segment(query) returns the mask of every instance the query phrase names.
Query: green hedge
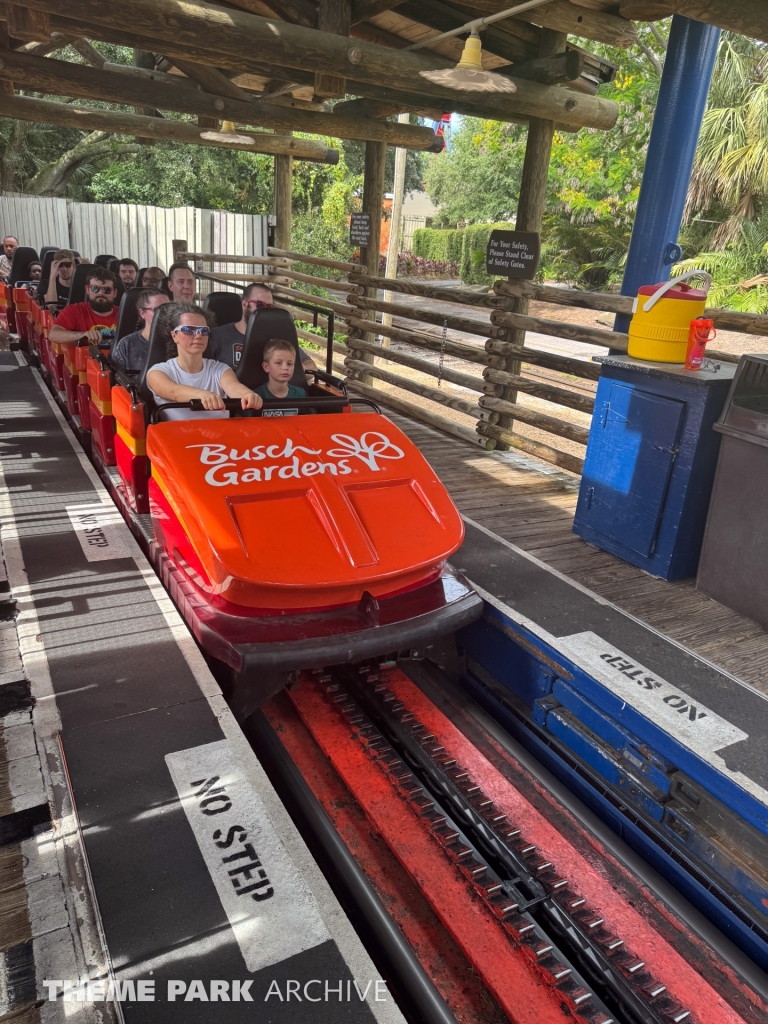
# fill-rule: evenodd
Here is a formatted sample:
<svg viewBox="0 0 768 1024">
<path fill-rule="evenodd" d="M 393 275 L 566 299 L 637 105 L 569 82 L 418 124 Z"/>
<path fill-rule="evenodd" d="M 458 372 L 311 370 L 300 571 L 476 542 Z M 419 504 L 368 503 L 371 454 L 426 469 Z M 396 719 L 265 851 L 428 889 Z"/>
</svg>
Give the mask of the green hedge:
<svg viewBox="0 0 768 1024">
<path fill-rule="evenodd" d="M 489 284 L 492 280 L 487 274 L 485 268 L 485 258 L 488 241 L 491 231 L 498 228 L 509 229 L 509 223 L 471 225 L 462 229 L 417 229 L 413 236 L 413 249 L 414 255 L 430 259 L 458 263 L 461 280 L 467 284 Z"/>
<path fill-rule="evenodd" d="M 457 263 L 461 260 L 462 230 L 441 230 L 424 228 L 414 231 L 413 238 L 413 251 L 414 255 L 429 259 Z"/>
</svg>

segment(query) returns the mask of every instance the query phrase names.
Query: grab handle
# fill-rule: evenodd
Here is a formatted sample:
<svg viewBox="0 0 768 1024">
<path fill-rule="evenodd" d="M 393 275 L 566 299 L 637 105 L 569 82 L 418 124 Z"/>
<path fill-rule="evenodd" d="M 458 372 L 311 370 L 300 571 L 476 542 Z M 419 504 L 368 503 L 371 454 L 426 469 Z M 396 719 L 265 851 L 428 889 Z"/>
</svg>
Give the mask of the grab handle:
<svg viewBox="0 0 768 1024">
<path fill-rule="evenodd" d="M 685 273 L 666 282 L 657 289 L 648 299 L 642 307 L 644 312 L 649 312 L 658 301 L 671 289 L 691 278 L 696 277 L 702 277 L 706 279 L 705 292 L 708 292 L 712 283 L 712 276 L 707 272 L 700 269 L 696 269 Z M 634 299 L 633 309 L 633 313 L 637 312 L 639 296 Z"/>
</svg>

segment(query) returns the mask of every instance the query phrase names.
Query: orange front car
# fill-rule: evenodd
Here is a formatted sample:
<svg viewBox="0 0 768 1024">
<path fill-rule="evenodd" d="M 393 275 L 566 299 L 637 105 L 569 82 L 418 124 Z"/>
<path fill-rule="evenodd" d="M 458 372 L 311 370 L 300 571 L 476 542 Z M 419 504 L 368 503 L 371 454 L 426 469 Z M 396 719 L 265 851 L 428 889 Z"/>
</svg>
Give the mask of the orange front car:
<svg viewBox="0 0 768 1024">
<path fill-rule="evenodd" d="M 366 591 L 377 598 L 435 580 L 448 557 L 459 548 L 463 538 L 463 522 L 440 480 L 411 441 L 385 417 L 366 414 L 199 420 L 157 423 L 147 429 L 147 451 L 152 463 L 153 515 L 166 549 L 173 546 L 175 524 L 190 548 L 166 551 L 177 564 L 186 563 L 190 576 L 216 599 L 249 610 L 312 610 L 356 604 Z"/>
</svg>

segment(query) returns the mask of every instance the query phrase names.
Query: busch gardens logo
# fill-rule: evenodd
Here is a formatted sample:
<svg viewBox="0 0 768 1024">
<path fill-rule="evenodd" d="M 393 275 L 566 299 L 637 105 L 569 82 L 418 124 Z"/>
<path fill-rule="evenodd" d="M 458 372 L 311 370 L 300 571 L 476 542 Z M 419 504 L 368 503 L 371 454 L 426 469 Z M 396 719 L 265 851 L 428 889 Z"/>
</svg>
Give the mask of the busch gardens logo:
<svg viewBox="0 0 768 1024">
<path fill-rule="evenodd" d="M 379 460 L 398 460 L 404 457 L 404 451 L 392 443 L 386 435 L 378 432 L 367 432 L 358 439 L 345 434 L 332 434 L 332 440 L 338 446 L 325 451 L 296 445 L 289 437 L 283 445 L 259 445 L 239 451 L 222 444 L 186 446 L 200 449 L 200 463 L 211 467 L 205 474 L 205 482 L 215 487 L 236 486 L 242 483 L 268 481 L 274 478 L 301 478 L 328 473 L 333 476 L 348 475 L 354 472 L 349 462 L 354 459 L 361 460 L 371 471 L 380 472 Z M 319 459 L 306 459 L 301 456 L 319 456 Z M 334 461 L 322 461 L 324 457 Z M 250 465 L 242 466 L 243 461 Z"/>
</svg>

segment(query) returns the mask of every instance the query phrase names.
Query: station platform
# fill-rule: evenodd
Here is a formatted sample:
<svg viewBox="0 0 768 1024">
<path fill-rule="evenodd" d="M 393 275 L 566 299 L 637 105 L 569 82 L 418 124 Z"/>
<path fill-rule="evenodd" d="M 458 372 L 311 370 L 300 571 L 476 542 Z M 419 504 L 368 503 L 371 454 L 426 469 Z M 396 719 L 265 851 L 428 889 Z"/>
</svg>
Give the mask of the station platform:
<svg viewBox="0 0 768 1024">
<path fill-rule="evenodd" d="M 475 1022 L 582 1020 L 572 1009 L 514 1015 L 515 985 L 484 979 L 440 904 L 448 890 L 399 888 L 402 905 L 386 903 L 412 946 L 443 950 L 424 971 L 429 1011 L 414 1010 L 389 962 L 387 970 L 360 917 L 321 871 L 311 834 L 298 828 L 268 764 L 253 751 L 266 723 L 327 801 L 326 811 L 362 860 L 366 841 L 383 864 L 379 840 L 391 828 L 396 848 L 400 817 L 383 809 L 389 797 L 363 785 L 365 761 L 346 754 L 344 729 L 324 708 L 320 680 L 308 680 L 268 704 L 257 728 L 237 723 L 202 655 L 36 370 L 17 353 L 0 353 L 0 499 L 7 588 L 0 578 L 0 651 L 7 642 L 8 662 L 0 664 L 0 702 L 7 764 L 0 771 L 0 850 L 26 900 L 27 923 L 5 950 L 5 979 L 20 965 L 0 1013 L 26 1022 L 112 1019 L 132 1022 L 265 1020 L 270 1022 L 403 1021 Z M 494 799 L 539 808 L 526 819 L 542 852 L 552 849 L 617 921 L 629 946 L 633 937 L 671 995 L 663 1011 L 643 1002 L 637 1020 L 730 1024 L 768 1020 L 766 973 L 744 951 L 744 936 L 713 927 L 704 905 L 667 883 L 653 864 L 642 866 L 626 824 L 610 830 L 589 802 L 586 783 L 568 794 L 554 754 L 547 764 L 534 716 L 563 682 L 646 744 L 644 756 L 674 779 L 681 773 L 739 814 L 749 840 L 768 833 L 768 781 L 764 758 L 768 705 L 764 694 L 470 518 L 463 546 L 452 561 L 476 585 L 487 606 L 478 630 L 458 638 L 471 673 L 470 689 L 442 682 L 419 663 L 386 677 L 394 693 L 492 783 Z M 456 995 L 450 1009 L 428 988 L 459 962 L 475 988 L 481 975 L 493 995 Z M 412 922 L 422 899 L 452 937 L 435 946 Z M 414 846 L 394 857 L 412 881 L 424 867 Z M 57 878 L 47 915 L 37 914 L 34 886 Z M 344 818 L 350 793 L 364 810 L 356 832 Z M 464 883 L 450 892 L 474 906 Z M 614 1018 L 597 1009 L 589 1020 L 605 1024 Z M 7 641 L 2 621 L 2 594 L 7 593 Z M 508 717 L 494 722 L 488 712 L 497 704 Z M 518 679 L 530 680 L 530 710 Z M 530 987 L 531 1008 L 547 986 Z M 2 770 L 11 781 L 3 804 Z M 25 772 L 6 767 L 26 758 Z M 394 887 L 395 863 L 384 872 Z M 51 935 L 63 940 L 52 955 Z"/>
<path fill-rule="evenodd" d="M 62 847 L 58 858 L 68 869 L 58 910 L 69 923 L 68 941 L 80 945 L 80 955 L 56 960 L 35 947 L 24 985 L 13 991 L 8 1013 L 38 1004 L 39 1020 L 92 1018 L 101 1001 L 82 1006 L 45 982 L 61 981 L 123 986 L 128 998 L 118 1005 L 130 1022 L 177 1020 L 253 1021 L 254 1007 L 267 1005 L 270 1021 L 402 1021 L 400 1012 L 234 720 L 199 651 L 34 369 L 20 365 L 12 352 L 0 354 L 0 425 L 4 550 L 10 589 L 18 605 L 17 627 L 40 760 L 35 806 L 52 805 L 48 829 L 30 820 L 2 821 L 5 849 L 20 846 L 29 902 L 32 907 L 40 858 L 27 859 L 28 846 Z M 288 982 L 320 980 L 308 990 L 311 1000 L 285 1002 Z M 83 906 L 94 927 L 84 936 L 74 922 Z M 31 715 L 19 707 L 11 721 L 18 732 Z"/>
<path fill-rule="evenodd" d="M 610 554 L 593 547 L 571 532 L 578 494 L 579 478 L 517 452 L 484 452 L 429 427 L 394 414 L 392 418 L 421 449 L 442 480 L 462 514 L 573 581 L 719 669 L 768 695 L 768 632 L 755 623 L 697 592 L 692 579 L 669 582 L 656 578 Z"/>
</svg>

